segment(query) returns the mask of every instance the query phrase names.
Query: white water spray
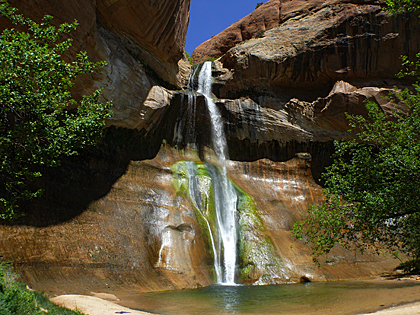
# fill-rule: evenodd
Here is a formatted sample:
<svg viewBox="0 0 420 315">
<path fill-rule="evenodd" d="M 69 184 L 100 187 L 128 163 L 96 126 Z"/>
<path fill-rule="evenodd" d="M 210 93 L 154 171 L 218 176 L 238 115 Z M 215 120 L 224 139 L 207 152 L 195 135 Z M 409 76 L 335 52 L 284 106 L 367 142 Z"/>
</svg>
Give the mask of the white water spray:
<svg viewBox="0 0 420 315">
<path fill-rule="evenodd" d="M 210 115 L 212 132 L 212 142 L 214 151 L 222 169 L 221 177 L 215 171 L 213 175 L 214 183 L 215 207 L 218 229 L 218 233 L 219 245 L 217 259 L 215 254 L 215 269 L 218 270 L 223 266 L 223 274 L 221 277 L 217 276 L 217 282 L 221 284 L 235 284 L 235 279 L 237 239 L 236 212 L 237 196 L 234 188 L 227 177 L 226 160 L 228 159 L 227 146 L 221 115 L 211 96 L 212 72 L 211 70 L 212 62 L 205 62 L 202 67 L 198 77 L 198 88 L 197 92 L 201 93 L 205 98 Z"/>
</svg>

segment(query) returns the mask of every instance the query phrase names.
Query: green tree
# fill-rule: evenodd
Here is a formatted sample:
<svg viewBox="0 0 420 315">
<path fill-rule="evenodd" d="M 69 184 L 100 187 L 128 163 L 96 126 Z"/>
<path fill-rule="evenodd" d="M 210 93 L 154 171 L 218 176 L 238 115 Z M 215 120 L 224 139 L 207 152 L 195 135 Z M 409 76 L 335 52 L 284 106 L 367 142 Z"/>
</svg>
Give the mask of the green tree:
<svg viewBox="0 0 420 315">
<path fill-rule="evenodd" d="M 193 59 L 188 52 L 185 52 L 186 56 L 186 57 L 188 60 L 191 66 L 192 64 L 193 66 Z"/>
<path fill-rule="evenodd" d="M 5 315 L 19 315 L 23 314 L 38 315 L 44 315 L 47 313 L 50 315 L 82 315 L 84 314 L 78 311 L 74 311 L 60 307 L 52 303 L 44 294 L 29 289 L 25 283 L 19 282 L 19 275 L 15 273 L 11 265 L 0 261 L 0 314 Z"/>
<path fill-rule="evenodd" d="M 393 14 L 396 14 L 404 12 L 420 12 L 420 1 L 418 0 L 386 0 L 386 11 L 387 11 Z"/>
<path fill-rule="evenodd" d="M 306 242 L 311 244 L 315 258 L 330 251 L 336 244 L 346 248 L 364 250 L 368 248 L 375 250 L 386 249 L 395 254 L 402 252 L 412 258 L 412 266 L 416 266 L 420 259 L 420 184 L 420 98 L 420 52 L 415 62 L 410 61 L 406 56 L 402 57 L 404 69 L 397 76 L 412 76 L 418 79 L 411 90 L 396 91 L 390 98 L 398 105 L 392 113 L 385 113 L 378 104 L 371 101 L 366 102 L 368 117 L 348 115 L 349 123 L 357 132 L 355 141 L 335 141 L 335 151 L 332 164 L 323 175 L 325 182 L 324 194 L 326 202 L 320 205 L 312 205 L 303 221 L 295 223 L 294 234 L 299 238 L 305 238 Z M 419 1 L 387 1 L 389 11 L 393 13 L 420 10 Z"/>
<path fill-rule="evenodd" d="M 354 246 L 362 250 L 370 247 L 375 249 L 386 248 L 393 252 L 400 251 L 411 256 L 415 262 L 420 258 L 420 186 L 418 182 L 420 174 L 420 87 L 418 83 L 413 85 L 413 90 L 396 91 L 392 97 L 399 106 L 390 114 L 385 113 L 377 104 L 371 101 L 366 102 L 369 117 L 355 116 L 348 116 L 351 126 L 358 131 L 354 141 L 335 141 L 335 151 L 332 164 L 323 175 L 325 182 L 324 194 L 326 199 L 324 204 L 311 206 L 304 221 L 295 224 L 294 234 L 301 239 L 305 234 L 308 242 L 314 243 L 313 252 L 316 256 L 329 252 L 337 243 L 349 249 Z M 410 69 L 399 75 L 418 75 L 420 68 L 420 62 L 411 62 L 403 58 Z"/>
<path fill-rule="evenodd" d="M 75 62 L 65 62 L 61 55 L 71 48 L 71 38 L 63 38 L 77 27 L 77 21 L 62 24 L 58 28 L 50 24 L 52 16 L 45 16 L 40 24 L 20 15 L 4 1 L 0 1 L 0 14 L 26 30 L 6 29 L 0 35 L 0 206 L 0 219 L 13 219 L 19 216 L 18 209 L 19 202 L 39 196 L 43 190 L 32 191 L 28 189 L 28 184 L 41 175 L 39 171 L 40 167 L 54 167 L 60 165 L 60 157 L 78 154 L 77 150 L 94 144 L 102 135 L 105 118 L 110 117 L 110 102 L 103 104 L 99 103 L 100 89 L 78 101 L 73 99 L 70 90 L 74 86 L 75 78 L 82 74 L 90 73 L 106 64 L 89 62 L 86 52 L 80 52 Z"/>
</svg>

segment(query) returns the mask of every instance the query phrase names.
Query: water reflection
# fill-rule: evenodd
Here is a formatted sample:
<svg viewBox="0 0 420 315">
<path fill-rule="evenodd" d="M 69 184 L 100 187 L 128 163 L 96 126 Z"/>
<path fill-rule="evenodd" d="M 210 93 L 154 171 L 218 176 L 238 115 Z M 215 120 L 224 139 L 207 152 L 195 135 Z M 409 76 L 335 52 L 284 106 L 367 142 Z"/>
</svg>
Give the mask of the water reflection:
<svg viewBox="0 0 420 315">
<path fill-rule="evenodd" d="M 366 313 L 398 304 L 416 301 L 420 299 L 420 283 L 415 281 L 385 281 L 380 282 L 368 281 L 344 281 L 340 282 L 309 283 L 288 285 L 266 286 L 226 286 L 216 285 L 201 289 L 139 294 L 122 297 L 123 303 L 129 307 L 164 315 L 217 315 L 244 314 L 275 314 L 302 315 L 355 314 Z"/>
<path fill-rule="evenodd" d="M 217 305 L 220 311 L 231 313 L 235 313 L 239 310 L 241 305 L 245 302 L 246 298 L 245 292 L 237 286 L 224 286 L 219 285 L 210 287 L 210 292 L 206 292 L 212 297 L 213 305 Z"/>
</svg>

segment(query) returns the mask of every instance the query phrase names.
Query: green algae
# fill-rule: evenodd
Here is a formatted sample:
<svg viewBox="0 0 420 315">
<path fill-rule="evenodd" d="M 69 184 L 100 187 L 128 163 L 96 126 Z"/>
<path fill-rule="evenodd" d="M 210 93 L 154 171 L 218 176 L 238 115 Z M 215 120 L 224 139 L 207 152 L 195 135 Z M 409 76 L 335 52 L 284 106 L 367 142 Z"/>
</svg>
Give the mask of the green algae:
<svg viewBox="0 0 420 315">
<path fill-rule="evenodd" d="M 283 263 L 276 253 L 272 240 L 266 233 L 266 229 L 260 216 L 255 202 L 251 195 L 245 192 L 238 186 L 230 180 L 229 181 L 234 187 L 237 195 L 238 229 L 238 260 L 237 264 L 238 282 L 243 283 L 251 283 L 256 282 L 259 284 L 273 283 L 273 279 L 281 277 L 281 271 L 283 267 Z M 189 201 L 193 208 L 199 225 L 206 242 L 206 247 L 213 260 L 215 259 L 215 247 L 220 246 L 217 232 L 216 213 L 214 195 L 214 188 L 213 184 L 214 180 L 211 170 L 221 172 L 216 166 L 208 163 L 182 160 L 172 165 L 171 169 L 173 173 L 173 185 L 178 195 L 181 195 Z"/>
<path fill-rule="evenodd" d="M 257 209 L 255 202 L 251 196 L 243 191 L 236 185 L 238 193 L 238 212 L 240 213 L 239 220 L 239 232 L 240 236 L 239 241 L 239 269 L 238 271 L 240 282 L 252 282 L 257 281 L 261 284 L 271 283 L 273 278 L 278 278 L 283 265 L 281 260 L 276 253 L 273 243 L 270 237 L 265 234 L 266 229 Z"/>
<path fill-rule="evenodd" d="M 172 182 L 177 194 L 182 196 L 188 200 L 192 207 L 204 238 L 207 251 L 210 255 L 213 262 L 215 258 L 214 250 L 216 246 L 218 246 L 216 218 L 216 211 L 214 201 L 214 190 L 212 177 L 205 163 L 186 161 L 179 161 L 171 166 L 173 177 Z M 190 186 L 190 180 L 192 176 L 197 180 L 199 195 L 193 195 L 193 190 Z M 214 269 L 211 272 L 214 279 L 216 279 L 216 275 Z M 194 174 L 190 174 L 190 170 L 194 172 Z"/>
</svg>

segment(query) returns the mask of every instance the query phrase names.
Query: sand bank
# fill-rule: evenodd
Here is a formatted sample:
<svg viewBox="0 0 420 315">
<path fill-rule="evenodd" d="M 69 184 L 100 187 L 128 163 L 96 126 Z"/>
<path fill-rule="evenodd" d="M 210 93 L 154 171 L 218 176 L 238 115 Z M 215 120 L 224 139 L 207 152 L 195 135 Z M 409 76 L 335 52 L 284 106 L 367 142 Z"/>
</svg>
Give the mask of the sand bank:
<svg viewBox="0 0 420 315">
<path fill-rule="evenodd" d="M 416 315 L 420 314 L 420 302 L 415 302 L 417 303 L 412 303 L 405 305 L 400 306 L 375 312 L 374 313 L 370 313 L 370 315 L 374 314 L 375 315 Z M 365 315 L 367 314 L 362 314 Z"/>
<path fill-rule="evenodd" d="M 72 310 L 76 309 L 82 312 L 87 315 L 114 315 L 118 314 L 137 315 L 150 315 L 151 313 L 144 312 L 130 309 L 126 307 L 121 306 L 109 300 L 110 299 L 114 300 L 118 300 L 115 296 L 107 295 L 102 294 L 102 296 L 107 298 L 106 300 L 102 298 L 96 296 L 76 295 L 62 295 L 49 299 L 54 303 L 60 306 L 65 307 Z M 97 294 L 100 296 L 101 294 Z"/>
</svg>

